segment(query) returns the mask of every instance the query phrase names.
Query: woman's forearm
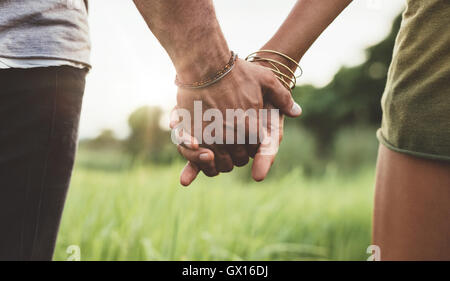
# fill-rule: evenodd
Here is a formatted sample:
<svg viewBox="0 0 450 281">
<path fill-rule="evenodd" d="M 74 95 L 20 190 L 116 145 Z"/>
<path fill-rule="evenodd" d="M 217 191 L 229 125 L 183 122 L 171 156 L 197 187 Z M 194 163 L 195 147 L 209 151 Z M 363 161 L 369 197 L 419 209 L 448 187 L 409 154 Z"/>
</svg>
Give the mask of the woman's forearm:
<svg viewBox="0 0 450 281">
<path fill-rule="evenodd" d="M 271 39 L 262 49 L 269 49 L 281 52 L 289 56 L 298 62 L 314 42 L 327 27 L 352 1 L 350 0 L 298 0 L 294 7 L 287 18 L 277 32 Z M 288 65 L 295 70 L 295 65 L 284 59 L 281 61 Z M 270 56 L 280 60 L 276 55 L 265 54 L 265 56 Z"/>
</svg>

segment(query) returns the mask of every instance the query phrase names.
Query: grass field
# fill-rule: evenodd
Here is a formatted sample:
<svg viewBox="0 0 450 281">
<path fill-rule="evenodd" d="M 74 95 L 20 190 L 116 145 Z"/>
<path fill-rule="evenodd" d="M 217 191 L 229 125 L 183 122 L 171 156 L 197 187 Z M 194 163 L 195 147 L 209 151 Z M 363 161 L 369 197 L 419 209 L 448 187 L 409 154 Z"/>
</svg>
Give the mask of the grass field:
<svg viewBox="0 0 450 281">
<path fill-rule="evenodd" d="M 62 222 L 55 255 L 55 260 L 65 260 L 68 255 L 65 251 L 70 244 L 80 246 L 82 260 L 308 260 L 367 260 L 366 249 L 370 243 L 373 184 L 374 173 L 373 168 L 369 167 L 356 174 L 343 177 L 331 172 L 318 179 L 306 178 L 296 169 L 279 178 L 270 178 L 261 184 L 242 180 L 242 176 L 222 175 L 215 180 L 202 176 L 190 188 L 182 188 L 177 181 L 182 165 L 160 166 L 141 165 L 130 169 L 116 157 L 108 154 L 81 152 L 78 159 Z"/>
</svg>

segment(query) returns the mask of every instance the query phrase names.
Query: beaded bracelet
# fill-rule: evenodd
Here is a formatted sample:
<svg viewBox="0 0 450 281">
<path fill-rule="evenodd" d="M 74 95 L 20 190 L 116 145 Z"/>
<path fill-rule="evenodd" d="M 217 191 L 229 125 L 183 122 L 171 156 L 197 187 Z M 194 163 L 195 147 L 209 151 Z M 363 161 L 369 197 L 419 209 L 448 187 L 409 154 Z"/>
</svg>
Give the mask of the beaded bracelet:
<svg viewBox="0 0 450 281">
<path fill-rule="evenodd" d="M 207 87 L 215 83 L 216 83 L 226 76 L 234 67 L 236 59 L 237 61 L 238 55 L 231 51 L 231 57 L 229 61 L 222 69 L 217 72 L 212 76 L 211 77 L 201 81 L 195 82 L 190 84 L 186 84 L 179 81 L 178 76 L 176 77 L 175 82 L 175 83 L 178 87 L 190 89 L 198 89 Z"/>
</svg>

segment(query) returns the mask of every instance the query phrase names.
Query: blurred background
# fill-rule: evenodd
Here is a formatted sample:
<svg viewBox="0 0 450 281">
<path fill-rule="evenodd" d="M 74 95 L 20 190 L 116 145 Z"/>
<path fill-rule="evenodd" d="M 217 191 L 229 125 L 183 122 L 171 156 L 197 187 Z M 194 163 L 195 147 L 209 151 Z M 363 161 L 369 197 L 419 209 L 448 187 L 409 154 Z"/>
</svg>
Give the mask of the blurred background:
<svg viewBox="0 0 450 281">
<path fill-rule="evenodd" d="M 365 260 L 369 256 L 365 249 L 370 245 L 374 171 L 378 144 L 375 134 L 381 120 L 380 98 L 383 92 L 396 34 L 399 29 L 404 0 L 355 0 L 322 35 L 301 60 L 304 73 L 293 95 L 304 111 L 302 118 L 286 120 L 285 135 L 275 163 L 267 179 L 261 183 L 252 183 L 249 167 L 235 168 L 232 173 L 212 179 L 202 175 L 188 188 L 181 188 L 178 177 L 184 164 L 171 141 L 168 126 L 168 113 L 175 104 L 176 88 L 173 83 L 175 71 L 167 55 L 147 27 L 131 1 L 110 0 L 106 1 L 90 1 L 90 21 L 92 33 L 92 70 L 89 74 L 83 107 L 78 155 L 55 254 L 56 259 L 63 260 L 67 258 L 66 248 L 73 244 L 80 247 L 82 260 L 347 260 Z M 295 0 L 272 1 L 268 0 L 215 0 L 216 12 L 230 47 L 243 57 L 259 48 L 274 34 L 294 4 Z"/>
</svg>

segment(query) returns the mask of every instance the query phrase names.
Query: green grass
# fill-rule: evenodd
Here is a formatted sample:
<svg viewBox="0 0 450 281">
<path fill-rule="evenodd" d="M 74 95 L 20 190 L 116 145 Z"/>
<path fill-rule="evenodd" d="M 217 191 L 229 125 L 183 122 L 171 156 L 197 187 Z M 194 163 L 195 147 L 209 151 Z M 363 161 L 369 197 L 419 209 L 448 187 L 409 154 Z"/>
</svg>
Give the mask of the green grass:
<svg viewBox="0 0 450 281">
<path fill-rule="evenodd" d="M 242 176 L 222 175 L 215 179 L 200 176 L 197 182 L 187 189 L 178 184 L 178 174 L 183 165 L 161 166 L 149 166 L 143 165 L 130 169 L 126 168 L 126 161 L 117 161 L 114 156 L 103 153 L 96 154 L 81 152 L 78 158 L 61 225 L 55 256 L 56 261 L 67 259 L 66 249 L 70 245 L 77 245 L 81 248 L 81 260 L 311 260 L 366 260 L 366 249 L 370 243 L 373 184 L 374 172 L 370 167 L 354 175 L 343 177 L 329 171 L 320 179 L 307 178 L 295 169 L 279 178 L 271 178 L 261 183 L 242 181 Z"/>
</svg>

